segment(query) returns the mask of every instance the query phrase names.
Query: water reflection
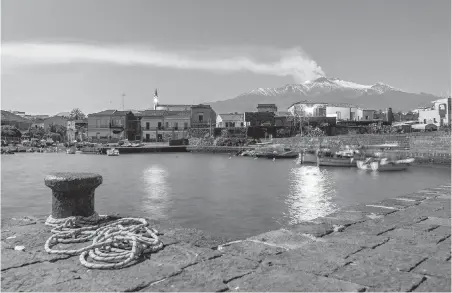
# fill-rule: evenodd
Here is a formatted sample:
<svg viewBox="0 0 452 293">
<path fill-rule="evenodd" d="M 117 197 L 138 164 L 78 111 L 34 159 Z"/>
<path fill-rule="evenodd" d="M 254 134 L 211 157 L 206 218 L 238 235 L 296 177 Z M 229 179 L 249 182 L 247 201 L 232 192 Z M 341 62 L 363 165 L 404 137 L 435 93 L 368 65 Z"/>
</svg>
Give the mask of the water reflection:
<svg viewBox="0 0 452 293">
<path fill-rule="evenodd" d="M 288 211 L 287 215 L 289 224 L 295 224 L 301 221 L 312 219 L 329 214 L 335 210 L 335 206 L 331 199 L 335 194 L 335 183 L 329 174 L 327 169 L 321 169 L 317 166 L 300 166 L 302 167 L 292 168 L 290 172 L 290 178 L 289 195 L 285 201 L 288 207 Z"/>
<path fill-rule="evenodd" d="M 144 188 L 146 192 L 147 196 L 143 201 L 143 209 L 148 213 L 154 218 L 165 218 L 165 211 L 169 203 L 170 199 L 169 197 L 170 191 L 169 185 L 167 181 L 168 176 L 168 172 L 162 167 L 158 165 L 152 165 L 143 171 L 142 177 L 144 184 Z"/>
</svg>

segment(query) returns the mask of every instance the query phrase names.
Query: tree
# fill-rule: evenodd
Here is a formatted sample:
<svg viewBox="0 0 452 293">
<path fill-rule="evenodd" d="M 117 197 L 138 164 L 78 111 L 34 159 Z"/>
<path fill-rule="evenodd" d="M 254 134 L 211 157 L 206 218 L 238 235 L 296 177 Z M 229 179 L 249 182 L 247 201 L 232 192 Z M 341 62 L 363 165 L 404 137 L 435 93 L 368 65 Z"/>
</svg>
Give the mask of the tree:
<svg viewBox="0 0 452 293">
<path fill-rule="evenodd" d="M 42 139 L 45 135 L 45 130 L 43 128 L 39 127 L 31 127 L 25 134 L 29 135 L 32 138 Z"/>
<path fill-rule="evenodd" d="M 73 109 L 72 109 L 70 113 L 69 118 L 76 120 L 81 120 L 86 118 L 86 116 L 79 108 L 75 108 Z"/>
<path fill-rule="evenodd" d="M 1 125 L 1 136 L 4 137 L 15 137 L 20 138 L 22 135 L 20 131 L 14 126 L 7 125 L 3 125 L 2 127 Z"/>
<path fill-rule="evenodd" d="M 56 133 L 60 135 L 60 138 L 64 138 L 66 137 L 66 133 L 67 131 L 66 127 L 59 125 L 53 124 L 53 123 L 49 125 L 49 127 L 46 132 L 48 136 L 53 133 Z"/>
</svg>

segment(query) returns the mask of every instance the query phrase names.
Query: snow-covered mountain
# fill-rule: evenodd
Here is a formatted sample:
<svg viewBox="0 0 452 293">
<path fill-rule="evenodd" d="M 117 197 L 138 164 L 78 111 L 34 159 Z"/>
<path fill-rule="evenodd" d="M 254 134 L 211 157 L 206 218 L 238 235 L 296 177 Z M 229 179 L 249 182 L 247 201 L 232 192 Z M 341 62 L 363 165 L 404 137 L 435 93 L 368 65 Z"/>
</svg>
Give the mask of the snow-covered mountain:
<svg viewBox="0 0 452 293">
<path fill-rule="evenodd" d="M 420 93 L 409 93 L 380 82 L 372 85 L 364 85 L 335 78 L 321 77 L 315 80 L 306 82 L 302 84 L 290 84 L 277 88 L 259 88 L 240 95 L 235 98 L 223 101 L 209 103 L 217 113 L 255 111 L 258 103 L 275 103 L 278 107 L 280 111 L 284 111 L 291 105 L 296 102 L 304 100 L 331 103 L 350 103 L 365 108 L 371 108 L 376 110 L 391 107 L 395 110 L 408 110 L 413 109 L 422 104 L 428 104 L 433 100 L 439 98 L 430 94 Z"/>
</svg>

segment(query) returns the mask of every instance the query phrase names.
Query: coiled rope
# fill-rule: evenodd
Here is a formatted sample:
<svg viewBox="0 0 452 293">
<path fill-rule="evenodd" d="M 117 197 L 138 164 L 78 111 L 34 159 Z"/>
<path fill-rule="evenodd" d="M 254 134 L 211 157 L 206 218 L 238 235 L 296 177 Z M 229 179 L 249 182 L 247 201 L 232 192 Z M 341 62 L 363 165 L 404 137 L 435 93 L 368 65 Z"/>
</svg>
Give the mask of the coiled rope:
<svg viewBox="0 0 452 293">
<path fill-rule="evenodd" d="M 80 255 L 79 259 L 82 265 L 91 269 L 118 269 L 131 265 L 133 261 L 145 254 L 156 252 L 163 248 L 163 244 L 159 239 L 157 235 L 158 231 L 152 228 L 148 228 L 148 223 L 145 219 L 139 218 L 123 218 L 113 221 L 108 222 L 109 216 L 99 215 L 95 212 L 91 217 L 71 217 L 60 219 L 54 218 L 50 215 L 47 219 L 45 224 L 52 227 L 52 234 L 45 243 L 45 249 L 47 253 L 55 254 Z M 88 246 L 78 249 L 58 250 L 51 248 L 59 244 L 70 244 L 86 242 L 92 240 L 92 244 Z M 88 256 L 93 260 L 97 262 L 88 261 Z"/>
</svg>

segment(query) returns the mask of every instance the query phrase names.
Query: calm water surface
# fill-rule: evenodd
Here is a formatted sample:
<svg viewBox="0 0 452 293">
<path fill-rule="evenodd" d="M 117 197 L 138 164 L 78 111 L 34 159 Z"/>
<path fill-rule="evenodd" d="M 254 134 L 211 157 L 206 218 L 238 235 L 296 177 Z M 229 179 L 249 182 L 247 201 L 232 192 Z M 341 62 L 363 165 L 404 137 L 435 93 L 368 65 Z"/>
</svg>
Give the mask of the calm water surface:
<svg viewBox="0 0 452 293">
<path fill-rule="evenodd" d="M 133 154 L 114 157 L 91 155 L 41 154 L 19 153 L 14 155 L 1 155 L 1 205 L 2 217 L 12 217 L 28 215 L 42 215 L 51 213 L 51 190 L 44 185 L 44 176 L 50 172 L 67 171 L 96 172 L 103 176 L 104 182 L 96 191 L 96 210 L 100 213 L 118 213 L 149 217 L 161 220 L 169 219 L 187 228 L 196 228 L 231 237 L 247 237 L 301 221 L 325 215 L 342 207 L 358 203 L 370 203 L 450 181 L 450 169 L 417 167 L 404 172 L 390 172 L 377 174 L 361 172 L 355 168 L 321 168 L 314 166 L 300 166 L 289 160 L 272 161 L 265 159 L 254 160 L 249 158 L 220 155 L 180 153 L 176 154 Z"/>
</svg>

